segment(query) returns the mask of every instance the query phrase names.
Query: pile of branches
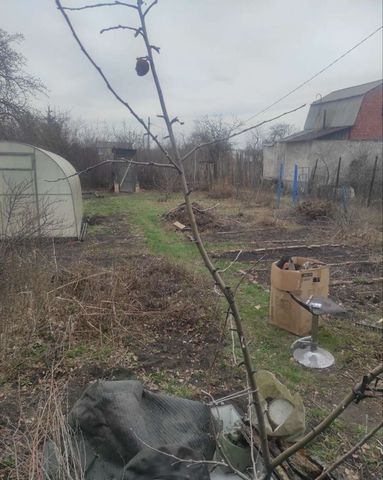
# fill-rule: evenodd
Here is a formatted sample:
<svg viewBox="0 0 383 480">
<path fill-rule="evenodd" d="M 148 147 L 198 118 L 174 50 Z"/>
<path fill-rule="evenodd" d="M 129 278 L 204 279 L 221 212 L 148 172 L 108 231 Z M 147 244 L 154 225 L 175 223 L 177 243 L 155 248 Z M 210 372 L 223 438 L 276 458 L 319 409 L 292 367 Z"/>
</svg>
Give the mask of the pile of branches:
<svg viewBox="0 0 383 480">
<path fill-rule="evenodd" d="M 211 208 L 205 208 L 198 203 L 193 201 L 192 206 L 193 210 L 196 220 L 198 226 L 201 231 L 204 231 L 210 229 L 219 229 L 222 227 L 222 223 L 217 220 Z M 165 214 L 161 217 L 170 222 L 174 222 L 177 221 L 186 226 L 190 228 L 191 227 L 189 217 L 187 211 L 185 202 L 179 205 Z"/>
<path fill-rule="evenodd" d="M 322 200 L 307 200 L 300 202 L 297 206 L 297 212 L 306 218 L 311 220 L 315 220 L 320 219 L 329 218 L 333 215 L 334 211 L 334 205 L 330 201 Z"/>
</svg>

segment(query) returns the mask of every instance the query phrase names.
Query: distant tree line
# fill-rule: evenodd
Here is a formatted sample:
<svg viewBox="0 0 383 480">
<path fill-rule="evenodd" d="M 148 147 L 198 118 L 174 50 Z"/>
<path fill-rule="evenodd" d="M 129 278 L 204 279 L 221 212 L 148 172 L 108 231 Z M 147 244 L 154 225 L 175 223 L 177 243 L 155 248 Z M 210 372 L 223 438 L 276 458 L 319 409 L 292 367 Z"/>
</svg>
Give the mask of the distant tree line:
<svg viewBox="0 0 383 480">
<path fill-rule="evenodd" d="M 49 98 L 46 88 L 40 80 L 30 75 L 26 70 L 26 59 L 17 50 L 17 45 L 24 40 L 21 34 L 10 34 L 0 28 L 0 140 L 8 140 L 24 142 L 49 150 L 66 158 L 79 171 L 100 162 L 97 144 L 105 141 L 125 143 L 127 147 L 137 149 L 139 157 L 143 160 L 161 161 L 162 153 L 155 148 L 148 150 L 144 136 L 123 124 L 118 128 L 105 126 L 93 128 L 83 122 L 74 120 L 65 110 L 48 107 L 42 111 L 33 106 L 33 102 L 37 97 L 46 96 L 49 105 Z M 292 133 L 293 127 L 287 124 L 278 124 L 272 126 L 266 133 L 261 130 L 252 131 L 247 138 L 247 144 L 239 150 L 231 141 L 226 140 L 206 146 L 188 160 L 187 173 L 195 188 L 211 188 L 219 183 L 230 184 L 236 186 L 251 186 L 262 178 L 262 147 L 264 143 L 272 143 Z M 183 137 L 181 143 L 185 151 L 194 145 L 226 137 L 242 124 L 236 121 L 227 122 L 220 116 L 206 116 L 196 121 L 190 135 Z M 156 188 L 169 191 L 178 189 L 178 183 L 174 173 L 163 169 L 151 169 L 139 168 L 138 175 L 139 183 L 145 188 Z M 110 181 L 104 170 L 95 169 L 80 178 L 85 187 L 107 187 Z"/>
</svg>

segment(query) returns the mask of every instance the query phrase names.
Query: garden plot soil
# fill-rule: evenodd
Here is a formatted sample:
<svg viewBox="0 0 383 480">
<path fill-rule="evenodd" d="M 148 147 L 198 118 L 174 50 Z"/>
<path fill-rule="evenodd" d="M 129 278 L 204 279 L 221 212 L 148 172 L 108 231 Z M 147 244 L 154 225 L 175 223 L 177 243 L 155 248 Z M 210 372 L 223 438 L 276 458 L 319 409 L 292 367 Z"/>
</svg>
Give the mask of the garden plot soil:
<svg viewBox="0 0 383 480">
<path fill-rule="evenodd" d="M 16 281 L 9 293 L 9 310 L 4 306 L 3 314 L 9 315 L 8 342 L 0 358 L 0 479 L 29 478 L 30 444 L 24 439 L 39 438 L 36 429 L 47 411 L 46 403 L 54 395 L 66 395 L 55 400 L 56 404 L 62 402 L 65 413 L 89 383 L 99 378 L 112 379 L 138 378 L 149 388 L 166 390 L 170 393 L 196 398 L 201 396 L 201 388 L 216 393 L 239 388 L 240 379 L 233 378 L 233 373 L 221 359 L 222 350 L 220 316 L 216 299 L 210 286 L 194 279 L 192 274 L 167 260 L 144 254 L 138 255 L 136 251 L 128 260 L 119 258 L 118 265 L 109 268 L 96 262 L 87 263 L 76 252 L 70 264 L 68 258 L 62 263 L 49 262 L 43 265 L 44 256 L 36 256 L 36 266 Z M 19 470 L 15 469 L 15 455 L 21 465 Z M 20 296 L 19 289 L 30 293 Z"/>
<path fill-rule="evenodd" d="M 129 258 L 137 256 L 137 250 L 142 240 L 139 235 L 133 232 L 133 228 L 129 223 L 129 219 L 127 215 L 120 214 L 106 216 L 100 215 L 89 217 L 88 220 L 89 225 L 99 227 L 99 230 L 88 232 L 83 242 L 76 240 L 56 240 L 54 246 L 50 243 L 44 247 L 44 251 L 48 258 L 55 256 L 58 263 L 70 267 L 74 261 L 85 261 L 105 267 L 116 265 Z"/>
<path fill-rule="evenodd" d="M 210 242 L 215 242 L 219 245 L 222 242 L 236 242 L 257 247 L 275 246 L 279 244 L 295 244 L 305 244 L 322 243 L 324 237 L 328 236 L 326 225 L 321 222 L 313 222 L 309 225 L 302 225 L 295 223 L 285 226 L 266 226 L 255 224 L 250 221 L 246 224 L 246 218 L 237 220 L 234 216 L 226 220 L 230 227 L 218 231 L 204 232 L 204 238 Z"/>
<path fill-rule="evenodd" d="M 83 242 L 58 242 L 54 248 L 47 244 L 45 256 L 51 263 L 46 286 L 43 273 L 33 282 L 35 286 L 51 291 L 49 303 L 45 304 L 46 294 L 38 296 L 34 304 L 27 295 L 18 295 L 14 310 L 9 317 L 10 321 L 22 320 L 19 326 L 27 330 L 13 332 L 5 356 L 7 364 L 0 365 L 0 437 L 7 442 L 6 448 L 0 448 L 0 479 L 29 478 L 22 474 L 17 477 L 11 462 L 15 441 L 20 447 L 18 461 L 25 462 L 26 432 L 33 428 L 40 408 L 51 393 L 51 385 L 67 393 L 64 404 L 72 405 L 86 385 L 97 378 L 118 379 L 137 377 L 150 388 L 162 389 L 174 394 L 197 398 L 201 396 L 201 388 L 218 396 L 222 393 L 231 393 L 242 388 L 243 372 L 231 367 L 229 359 L 222 354 L 220 315 L 216 307 L 217 298 L 212 292 L 211 287 L 173 264 L 143 253 L 143 239 L 137 236 L 124 215 L 97 218 L 95 227 Z M 317 238 L 310 240 L 311 226 L 295 226 L 292 228 L 268 227 L 252 229 L 257 238 L 243 236 L 239 244 L 249 250 L 260 247 L 325 242 L 318 226 Z M 330 249 L 317 252 L 310 251 L 308 255 L 329 261 L 345 261 L 358 255 L 363 259 L 370 258 L 372 269 L 374 251 L 351 247 L 337 247 L 332 254 Z M 315 407 L 316 402 L 329 408 L 339 400 L 339 374 L 325 372 L 320 380 L 329 388 L 326 398 L 316 398 L 314 389 L 309 395 L 308 405 Z M 235 217 L 225 218 L 217 211 L 203 233 L 220 243 L 217 224 L 224 225 L 225 231 L 239 225 Z M 268 253 L 256 266 L 256 281 L 267 286 L 271 261 L 279 258 L 281 251 Z M 360 270 L 348 270 L 343 266 L 334 270 L 334 279 L 342 278 L 347 272 L 353 276 L 369 274 L 371 267 L 366 265 Z M 20 287 L 20 291 L 32 290 L 25 276 Z M 364 420 L 364 413 L 352 411 L 362 425 Z M 250 268 L 262 255 L 246 260 Z M 362 364 L 356 374 L 364 371 Z M 209 369 L 214 358 L 214 367 Z"/>
<path fill-rule="evenodd" d="M 305 247 L 302 243 L 300 247 L 285 249 L 298 243 L 292 241 L 266 247 L 274 249 L 270 251 L 262 251 L 258 252 L 252 249 L 244 250 L 239 256 L 237 260 L 241 262 L 249 263 L 249 269 L 253 263 L 255 268 L 251 273 L 251 280 L 268 287 L 270 286 L 270 264 L 285 255 L 294 256 L 300 256 L 318 259 L 330 265 L 330 295 L 346 307 L 350 316 L 356 321 L 372 326 L 380 319 L 383 305 L 383 296 L 381 279 L 383 275 L 382 264 L 379 258 L 378 252 L 365 247 L 348 245 L 330 244 L 326 246 L 317 246 Z M 222 258 L 233 261 L 240 251 L 234 250 L 217 254 L 217 258 Z"/>
</svg>

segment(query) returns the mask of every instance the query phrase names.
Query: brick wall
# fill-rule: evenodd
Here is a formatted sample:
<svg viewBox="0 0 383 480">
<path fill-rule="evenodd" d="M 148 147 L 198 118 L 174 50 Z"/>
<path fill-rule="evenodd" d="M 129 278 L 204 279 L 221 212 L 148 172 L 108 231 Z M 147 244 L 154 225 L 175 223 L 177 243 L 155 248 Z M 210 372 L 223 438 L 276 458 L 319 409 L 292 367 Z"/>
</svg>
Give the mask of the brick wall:
<svg viewBox="0 0 383 480">
<path fill-rule="evenodd" d="M 383 91 L 382 84 L 369 92 L 365 95 L 363 100 L 354 125 L 351 130 L 350 137 L 351 140 L 376 140 L 383 139 Z"/>
</svg>

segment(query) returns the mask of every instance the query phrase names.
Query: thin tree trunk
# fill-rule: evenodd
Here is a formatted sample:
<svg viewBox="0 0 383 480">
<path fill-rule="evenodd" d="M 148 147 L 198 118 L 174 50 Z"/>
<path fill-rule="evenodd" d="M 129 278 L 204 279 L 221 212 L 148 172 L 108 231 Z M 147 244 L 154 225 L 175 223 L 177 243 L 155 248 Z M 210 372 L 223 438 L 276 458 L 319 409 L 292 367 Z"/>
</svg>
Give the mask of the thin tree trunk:
<svg viewBox="0 0 383 480">
<path fill-rule="evenodd" d="M 173 151 L 175 165 L 179 170 L 185 203 L 193 235 L 196 244 L 205 265 L 209 271 L 217 285 L 224 295 L 229 305 L 234 318 L 238 337 L 251 390 L 254 407 L 256 412 L 261 442 L 261 448 L 266 471 L 271 473 L 271 461 L 267 438 L 266 426 L 255 376 L 255 370 L 253 366 L 243 329 L 239 310 L 233 293 L 229 286 L 227 286 L 216 268 L 212 262 L 203 244 L 196 221 L 190 198 L 190 193 L 185 174 L 183 164 L 180 157 L 171 121 L 169 117 L 160 82 L 158 77 L 153 59 L 152 50 L 146 27 L 145 18 L 142 11 L 142 1 L 138 1 L 138 6 L 142 29 L 153 76 L 163 115 L 167 128 Z"/>
</svg>

